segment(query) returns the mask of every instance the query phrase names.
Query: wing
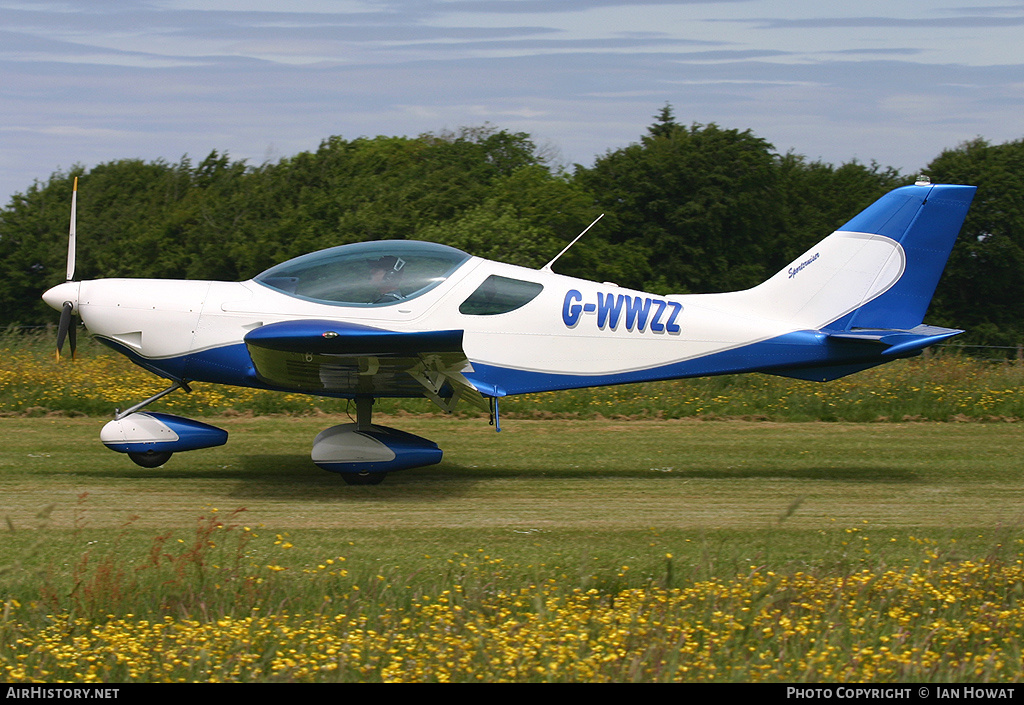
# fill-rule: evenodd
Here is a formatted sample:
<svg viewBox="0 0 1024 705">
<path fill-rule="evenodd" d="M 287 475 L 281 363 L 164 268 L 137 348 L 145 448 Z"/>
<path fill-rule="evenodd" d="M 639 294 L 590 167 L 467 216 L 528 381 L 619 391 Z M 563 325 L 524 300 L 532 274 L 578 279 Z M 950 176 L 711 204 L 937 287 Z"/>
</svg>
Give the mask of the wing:
<svg viewBox="0 0 1024 705">
<path fill-rule="evenodd" d="M 461 373 L 471 367 L 462 347 L 463 330 L 412 332 L 396 332 L 356 324 L 325 320 L 297 320 L 266 325 L 248 333 L 244 339 L 259 379 L 272 386 L 309 393 L 342 396 L 410 397 L 425 396 L 450 412 L 461 399 L 485 409 L 489 406 L 478 390 Z"/>
</svg>

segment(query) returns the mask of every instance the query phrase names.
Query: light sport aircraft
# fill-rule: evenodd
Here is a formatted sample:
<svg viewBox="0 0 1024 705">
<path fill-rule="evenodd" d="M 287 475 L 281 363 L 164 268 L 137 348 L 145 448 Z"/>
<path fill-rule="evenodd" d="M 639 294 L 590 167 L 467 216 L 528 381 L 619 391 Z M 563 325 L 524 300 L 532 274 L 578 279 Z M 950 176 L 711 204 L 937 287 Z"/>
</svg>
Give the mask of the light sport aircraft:
<svg viewBox="0 0 1024 705">
<path fill-rule="evenodd" d="M 101 430 L 101 442 L 146 467 L 160 466 L 174 453 L 225 444 L 228 432 L 201 422 L 141 409 L 164 395 L 197 381 L 351 399 L 356 407 L 356 422 L 332 427 L 315 437 L 311 460 L 353 484 L 378 484 L 387 472 L 438 463 L 442 451 L 429 440 L 370 422 L 376 398 L 425 396 L 448 412 L 462 401 L 487 409 L 498 427 L 498 400 L 507 395 L 582 387 L 745 372 L 760 372 L 824 382 L 910 355 L 963 331 L 922 325 L 923 317 L 975 192 L 975 187 L 918 182 L 887 194 L 759 286 L 744 291 L 693 295 L 657 295 L 556 274 L 549 264 L 537 270 L 482 259 L 441 244 L 402 240 L 368 242 L 339 246 L 295 258 L 243 282 L 128 279 L 74 281 L 76 185 L 73 197 L 67 281 L 45 292 L 44 301 L 61 312 L 57 355 L 67 335 L 75 335 L 71 319 L 76 313 L 96 337 L 137 364 L 172 383 L 166 390 L 118 414 Z"/>
</svg>

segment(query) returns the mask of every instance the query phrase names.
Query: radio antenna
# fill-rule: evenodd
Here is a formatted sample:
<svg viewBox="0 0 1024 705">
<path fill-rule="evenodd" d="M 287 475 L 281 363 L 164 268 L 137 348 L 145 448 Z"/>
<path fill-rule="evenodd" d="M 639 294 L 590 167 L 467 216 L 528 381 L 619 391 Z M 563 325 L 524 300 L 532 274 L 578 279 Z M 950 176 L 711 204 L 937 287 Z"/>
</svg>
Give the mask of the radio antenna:
<svg viewBox="0 0 1024 705">
<path fill-rule="evenodd" d="M 549 262 L 541 268 L 544 271 L 551 272 L 552 265 L 566 252 L 584 235 L 605 215 L 602 213 L 589 225 L 571 242 Z"/>
</svg>

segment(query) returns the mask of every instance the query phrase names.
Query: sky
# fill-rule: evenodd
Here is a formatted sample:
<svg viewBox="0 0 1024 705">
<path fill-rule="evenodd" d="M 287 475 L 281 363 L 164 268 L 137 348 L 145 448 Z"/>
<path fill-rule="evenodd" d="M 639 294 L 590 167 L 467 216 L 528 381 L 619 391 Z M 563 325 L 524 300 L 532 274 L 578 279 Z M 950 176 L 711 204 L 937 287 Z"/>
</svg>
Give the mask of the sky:
<svg viewBox="0 0 1024 705">
<path fill-rule="evenodd" d="M 256 165 L 313 150 L 329 136 L 415 135 L 483 125 L 530 134 L 556 166 L 590 165 L 603 154 L 638 141 L 663 106 L 670 103 L 677 121 L 753 131 L 776 149 L 835 164 L 858 160 L 916 174 L 941 152 L 980 136 L 995 144 L 1024 138 L 1024 0 L 914 0 L 716 0 L 290 0 L 286 3 L 266 0 L 0 0 L 0 207 L 55 172 L 122 159 L 179 161 L 185 154 L 198 161 L 214 150 Z"/>
</svg>

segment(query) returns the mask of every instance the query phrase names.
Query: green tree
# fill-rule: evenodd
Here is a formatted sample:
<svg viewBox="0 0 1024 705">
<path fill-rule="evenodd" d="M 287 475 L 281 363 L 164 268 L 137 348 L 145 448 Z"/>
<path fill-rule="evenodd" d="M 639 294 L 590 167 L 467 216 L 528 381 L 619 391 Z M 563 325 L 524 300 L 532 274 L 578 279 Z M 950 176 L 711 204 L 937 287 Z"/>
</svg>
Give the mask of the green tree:
<svg viewBox="0 0 1024 705">
<path fill-rule="evenodd" d="M 679 127 L 675 120 L 673 107 L 668 103 L 654 116 L 655 122 L 648 129 L 649 136 L 654 137 L 671 137 L 672 133 Z"/>
<path fill-rule="evenodd" d="M 776 186 L 781 214 L 780 224 L 765 254 L 770 273 L 777 271 L 889 191 L 907 181 L 896 169 L 882 167 L 875 163 L 864 165 L 855 161 L 837 166 L 819 161 L 810 162 L 798 155 L 787 153 L 777 159 Z"/>
<path fill-rule="evenodd" d="M 501 236 L 495 242 L 520 259 L 534 240 L 538 258 L 547 246 L 543 241 L 574 218 L 569 216 L 538 217 L 544 200 L 560 189 L 568 203 L 570 189 L 565 180 L 555 180 L 528 135 L 485 126 L 436 135 L 324 140 L 318 150 L 254 168 L 215 150 L 196 165 L 185 155 L 178 164 L 122 160 L 53 175 L 46 184 L 36 183 L 0 212 L 0 323 L 43 323 L 54 318 L 39 298 L 42 291 L 64 279 L 72 177 L 80 175 L 78 278 L 122 276 L 237 280 L 247 278 L 288 257 L 346 242 L 416 237 L 428 227 L 454 219 L 490 219 Z M 471 212 L 489 199 L 495 204 L 495 213 Z"/>
<path fill-rule="evenodd" d="M 604 239 L 629 260 L 648 263 L 629 273 L 630 279 L 621 283 L 682 293 L 719 291 L 749 287 L 763 279 L 767 272 L 765 246 L 779 226 L 781 214 L 775 186 L 775 156 L 770 144 L 748 131 L 726 130 L 713 124 L 682 126 L 673 122 L 668 106 L 640 142 L 604 155 L 589 169 L 578 168 L 576 176 L 581 186 L 593 194 L 599 207 L 607 212 L 608 222 L 601 227 Z"/>
<path fill-rule="evenodd" d="M 977 192 L 936 293 L 933 308 L 938 323 L 968 330 L 963 340 L 981 344 L 1014 346 L 1024 341 L 1024 179 L 1024 139 L 993 145 L 980 137 L 942 153 L 927 166 L 927 171 L 933 182 L 977 185 Z"/>
<path fill-rule="evenodd" d="M 415 138 L 399 137 L 360 138 L 352 141 L 335 136 L 323 141 L 316 152 L 305 152 L 265 168 L 259 176 L 271 192 L 278 211 L 251 244 L 258 255 L 248 257 L 245 269 L 253 274 L 276 261 L 324 247 L 366 240 L 415 238 L 421 229 L 457 217 L 486 199 L 494 183 L 525 166 L 540 166 L 542 161 L 527 134 L 502 131 L 487 126 L 436 135 L 426 134 Z"/>
<path fill-rule="evenodd" d="M 541 165 L 526 165 L 494 181 L 486 198 L 457 217 L 422 228 L 417 234 L 417 238 L 451 245 L 478 256 L 528 267 L 540 267 L 549 261 L 584 228 L 594 208 L 585 193 L 564 176 L 553 174 Z"/>
</svg>

